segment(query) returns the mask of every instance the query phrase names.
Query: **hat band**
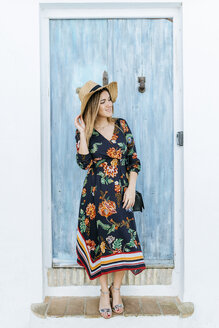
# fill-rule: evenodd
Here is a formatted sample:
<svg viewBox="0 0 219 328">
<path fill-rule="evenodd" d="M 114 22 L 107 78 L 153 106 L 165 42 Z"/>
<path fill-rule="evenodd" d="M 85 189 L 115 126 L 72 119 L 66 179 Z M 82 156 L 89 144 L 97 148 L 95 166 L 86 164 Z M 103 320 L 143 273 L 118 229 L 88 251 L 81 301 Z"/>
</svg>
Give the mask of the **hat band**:
<svg viewBox="0 0 219 328">
<path fill-rule="evenodd" d="M 103 87 L 100 85 L 96 85 L 96 86 L 92 88 L 89 92 L 91 92 L 99 88 L 99 87 Z"/>
</svg>

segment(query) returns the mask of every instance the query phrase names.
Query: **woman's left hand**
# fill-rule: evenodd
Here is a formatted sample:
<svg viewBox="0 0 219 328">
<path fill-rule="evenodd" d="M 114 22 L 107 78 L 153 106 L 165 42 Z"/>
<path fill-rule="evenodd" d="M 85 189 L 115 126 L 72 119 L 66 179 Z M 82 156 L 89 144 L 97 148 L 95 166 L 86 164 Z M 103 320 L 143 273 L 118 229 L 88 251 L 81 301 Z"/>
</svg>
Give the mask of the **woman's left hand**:
<svg viewBox="0 0 219 328">
<path fill-rule="evenodd" d="M 129 208 L 134 206 L 135 200 L 135 188 L 131 188 L 130 185 L 126 190 L 124 194 L 123 200 L 124 204 L 123 205 L 123 209 L 125 206 L 126 210 L 129 209 Z"/>
</svg>

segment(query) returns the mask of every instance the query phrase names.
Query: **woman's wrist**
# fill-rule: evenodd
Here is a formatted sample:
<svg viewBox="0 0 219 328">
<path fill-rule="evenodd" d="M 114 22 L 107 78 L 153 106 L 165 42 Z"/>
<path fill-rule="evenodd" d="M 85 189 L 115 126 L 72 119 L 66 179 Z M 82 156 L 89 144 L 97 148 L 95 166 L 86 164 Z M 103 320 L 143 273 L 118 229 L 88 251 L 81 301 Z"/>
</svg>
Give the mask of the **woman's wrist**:
<svg viewBox="0 0 219 328">
<path fill-rule="evenodd" d="M 136 184 L 130 184 L 130 182 L 128 187 L 132 190 L 135 190 L 136 188 Z"/>
<path fill-rule="evenodd" d="M 135 190 L 136 188 L 137 173 L 135 172 L 130 172 L 129 179 L 129 185 L 130 189 Z"/>
<path fill-rule="evenodd" d="M 80 133 L 80 135 L 85 136 L 85 131 L 79 131 Z"/>
</svg>

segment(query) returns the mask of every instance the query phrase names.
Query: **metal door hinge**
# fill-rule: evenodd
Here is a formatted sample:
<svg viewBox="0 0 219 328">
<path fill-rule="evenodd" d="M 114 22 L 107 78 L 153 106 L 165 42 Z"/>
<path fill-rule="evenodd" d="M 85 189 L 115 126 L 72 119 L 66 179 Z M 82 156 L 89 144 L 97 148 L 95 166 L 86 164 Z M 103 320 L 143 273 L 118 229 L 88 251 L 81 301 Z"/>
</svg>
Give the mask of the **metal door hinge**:
<svg viewBox="0 0 219 328">
<path fill-rule="evenodd" d="M 178 131 L 177 134 L 177 143 L 179 146 L 183 146 L 183 131 Z"/>
</svg>

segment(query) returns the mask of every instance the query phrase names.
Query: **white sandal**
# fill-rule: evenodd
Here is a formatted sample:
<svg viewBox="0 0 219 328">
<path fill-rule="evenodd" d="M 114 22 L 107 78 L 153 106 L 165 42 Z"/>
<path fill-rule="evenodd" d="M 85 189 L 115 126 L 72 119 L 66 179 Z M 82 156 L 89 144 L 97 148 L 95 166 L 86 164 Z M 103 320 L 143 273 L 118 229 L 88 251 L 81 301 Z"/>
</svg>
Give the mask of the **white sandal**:
<svg viewBox="0 0 219 328">
<path fill-rule="evenodd" d="M 117 312 L 117 311 L 119 308 L 124 309 L 124 305 L 122 304 L 117 304 L 114 306 L 112 306 L 112 309 L 115 313 L 119 314 L 121 314 L 125 311 L 124 310 L 121 312 Z M 110 293 L 110 297 L 113 298 L 112 295 L 111 287 L 115 289 L 113 290 L 120 290 L 120 288 L 117 288 L 113 286 L 113 282 L 112 282 L 110 287 L 109 289 Z"/>
<path fill-rule="evenodd" d="M 106 319 L 111 318 L 112 314 L 112 310 L 111 307 L 109 308 L 103 308 L 99 309 L 99 311 L 102 317 Z M 102 291 L 102 289 L 100 289 L 101 293 L 105 294 L 109 294 L 110 293 L 109 291 L 105 292 Z M 106 317 L 102 314 L 107 313 L 108 316 Z M 110 313 L 110 317 L 109 315 Z"/>
</svg>

